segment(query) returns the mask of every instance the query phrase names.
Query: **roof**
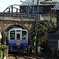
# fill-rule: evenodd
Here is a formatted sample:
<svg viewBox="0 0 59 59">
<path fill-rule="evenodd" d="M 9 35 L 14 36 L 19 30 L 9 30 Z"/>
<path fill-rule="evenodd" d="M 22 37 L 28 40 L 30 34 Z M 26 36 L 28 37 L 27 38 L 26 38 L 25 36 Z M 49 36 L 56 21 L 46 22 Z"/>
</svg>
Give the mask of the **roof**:
<svg viewBox="0 0 59 59">
<path fill-rule="evenodd" d="M 57 2 L 58 3 L 54 6 L 55 7 L 51 9 L 53 10 L 59 10 L 59 2 Z"/>
<path fill-rule="evenodd" d="M 20 1 L 23 3 L 20 5 L 34 5 L 32 4 L 37 5 L 37 0 L 26 0 L 24 1 Z M 39 0 L 39 5 L 41 5 L 40 2 L 46 1 L 44 0 Z"/>
<path fill-rule="evenodd" d="M 58 2 L 56 1 L 44 1 L 39 3 L 43 4 L 56 4 Z"/>
</svg>

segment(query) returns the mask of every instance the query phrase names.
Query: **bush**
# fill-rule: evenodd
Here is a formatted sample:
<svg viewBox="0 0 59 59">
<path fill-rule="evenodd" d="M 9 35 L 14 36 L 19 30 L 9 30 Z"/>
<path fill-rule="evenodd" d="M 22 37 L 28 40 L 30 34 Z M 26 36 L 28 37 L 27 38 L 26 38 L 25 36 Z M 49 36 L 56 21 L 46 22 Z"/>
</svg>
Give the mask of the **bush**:
<svg viewBox="0 0 59 59">
<path fill-rule="evenodd" d="M 8 46 L 4 44 L 2 44 L 2 52 L 4 55 L 5 56 L 9 55 L 8 54 Z"/>
<path fill-rule="evenodd" d="M 0 51 L 0 59 L 1 57 L 1 49 Z"/>
<path fill-rule="evenodd" d="M 2 49 L 8 49 L 8 46 L 3 44 L 2 47 Z"/>
</svg>

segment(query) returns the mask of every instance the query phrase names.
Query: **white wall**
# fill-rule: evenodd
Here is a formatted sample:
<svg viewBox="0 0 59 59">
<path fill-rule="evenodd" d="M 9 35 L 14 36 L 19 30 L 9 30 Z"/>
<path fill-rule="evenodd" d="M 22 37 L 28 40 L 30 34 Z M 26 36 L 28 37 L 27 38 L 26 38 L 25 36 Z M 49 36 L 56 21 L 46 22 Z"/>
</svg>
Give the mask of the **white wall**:
<svg viewBox="0 0 59 59">
<path fill-rule="evenodd" d="M 51 0 L 54 1 L 59 2 L 59 0 Z"/>
<path fill-rule="evenodd" d="M 33 1 L 32 3 L 33 0 L 26 0 L 24 1 L 23 1 L 21 5 L 33 5 Z M 41 4 L 40 3 L 40 2 L 47 1 L 45 0 L 39 0 L 39 1 L 39 5 L 43 5 Z M 34 0 L 34 5 L 37 5 L 37 0 Z M 59 2 L 59 0 L 52 0 L 52 2 Z M 21 1 L 22 1 L 23 0 L 21 0 Z M 48 1 L 49 1 L 50 0 L 48 0 Z"/>
<path fill-rule="evenodd" d="M 21 5 L 33 5 L 33 0 L 26 0 L 23 2 L 22 3 Z M 34 5 L 37 5 L 37 0 L 34 0 Z M 41 2 L 46 1 L 44 0 L 39 0 L 39 5 L 40 3 Z"/>
</svg>

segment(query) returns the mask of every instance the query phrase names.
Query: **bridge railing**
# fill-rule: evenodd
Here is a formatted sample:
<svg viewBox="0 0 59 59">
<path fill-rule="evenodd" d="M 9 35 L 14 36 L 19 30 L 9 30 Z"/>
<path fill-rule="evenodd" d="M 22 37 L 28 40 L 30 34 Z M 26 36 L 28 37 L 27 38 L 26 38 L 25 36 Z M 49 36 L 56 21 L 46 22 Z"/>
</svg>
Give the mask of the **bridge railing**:
<svg viewBox="0 0 59 59">
<path fill-rule="evenodd" d="M 31 18 L 36 19 L 37 18 L 37 14 L 31 14 L 23 13 L 19 13 L 13 12 L 15 13 L 3 12 L 4 13 L 0 12 L 0 17 L 7 17 L 20 18 Z M 55 16 L 55 14 L 39 14 L 39 16 L 40 18 L 38 19 L 42 20 L 47 19 L 45 20 L 50 20 L 51 18 L 51 16 Z"/>
<path fill-rule="evenodd" d="M 25 13 L 7 13 L 3 12 L 5 13 L 0 13 L 0 17 L 13 17 L 18 18 L 16 17 L 23 18 L 25 17 L 26 18 L 30 17 L 28 18 L 36 18 L 36 14 L 29 14 L 29 15 Z"/>
</svg>

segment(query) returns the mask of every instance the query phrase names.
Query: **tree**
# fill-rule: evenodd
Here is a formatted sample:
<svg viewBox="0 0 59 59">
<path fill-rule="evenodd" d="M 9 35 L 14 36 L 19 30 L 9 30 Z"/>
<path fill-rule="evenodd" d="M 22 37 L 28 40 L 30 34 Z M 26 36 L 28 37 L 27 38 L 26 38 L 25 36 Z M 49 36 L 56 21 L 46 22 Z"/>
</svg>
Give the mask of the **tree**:
<svg viewBox="0 0 59 59">
<path fill-rule="evenodd" d="M 44 47 L 43 51 L 44 50 L 46 45 L 45 46 L 44 36 L 46 31 L 49 32 L 47 31 L 54 30 L 55 26 L 56 28 L 55 22 L 51 21 L 53 20 L 49 21 L 45 20 L 46 21 L 41 21 L 43 22 L 39 23 L 38 28 L 38 45 L 40 45 L 43 49 Z M 32 40 L 31 41 L 32 44 L 36 39 L 36 36 L 34 35 Z"/>
</svg>

